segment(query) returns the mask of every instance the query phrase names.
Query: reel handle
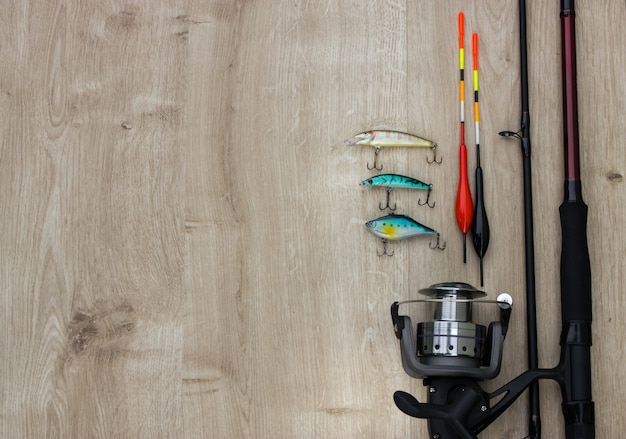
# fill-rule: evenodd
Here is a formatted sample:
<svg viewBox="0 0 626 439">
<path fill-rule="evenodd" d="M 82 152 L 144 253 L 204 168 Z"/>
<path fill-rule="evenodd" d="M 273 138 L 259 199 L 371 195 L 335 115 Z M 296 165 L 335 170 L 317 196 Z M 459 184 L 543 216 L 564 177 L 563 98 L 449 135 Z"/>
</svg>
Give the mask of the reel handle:
<svg viewBox="0 0 626 439">
<path fill-rule="evenodd" d="M 416 398 L 406 392 L 398 391 L 394 392 L 394 402 L 401 411 L 410 416 L 428 420 L 429 432 L 429 437 L 436 437 L 450 439 L 476 439 L 468 423 L 471 412 L 477 410 L 480 414 L 480 407 L 486 407 L 483 402 L 484 399 L 480 388 L 476 389 L 472 387 L 457 387 L 455 382 L 456 389 L 449 392 L 442 388 L 430 386 L 429 403 L 419 403 Z M 452 403 L 447 401 L 448 396 L 452 398 Z"/>
</svg>

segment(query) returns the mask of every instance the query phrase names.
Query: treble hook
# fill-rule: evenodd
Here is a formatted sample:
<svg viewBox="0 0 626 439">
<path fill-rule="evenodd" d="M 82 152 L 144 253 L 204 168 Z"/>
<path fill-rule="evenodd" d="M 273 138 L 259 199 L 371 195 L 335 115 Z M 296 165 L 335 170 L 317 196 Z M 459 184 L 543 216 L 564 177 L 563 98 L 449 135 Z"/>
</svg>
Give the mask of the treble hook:
<svg viewBox="0 0 626 439">
<path fill-rule="evenodd" d="M 375 169 L 379 171 L 383 169 L 382 163 L 379 168 L 377 165 L 378 156 L 380 152 L 380 147 L 376 147 L 374 153 L 375 151 L 375 159 L 374 163 L 372 167 L 371 168 L 368 161 L 367 164 L 367 169 L 369 170 L 373 170 Z"/>
<path fill-rule="evenodd" d="M 433 158 L 431 161 L 427 156 L 427 163 L 429 164 L 433 163 L 440 164 L 442 163 L 442 159 L 441 156 L 439 161 L 437 161 L 437 153 L 436 149 L 437 147 L 436 145 L 432 147 L 433 154 Z"/>
<path fill-rule="evenodd" d="M 428 207 L 433 208 L 435 207 L 435 203 L 434 201 L 432 205 L 428 203 L 432 188 L 429 188 L 427 194 L 427 198 L 425 202 L 423 203 L 422 204 L 421 199 L 422 198 L 418 199 L 418 204 L 419 206 L 428 205 Z"/>
<path fill-rule="evenodd" d="M 443 246 L 440 246 L 440 234 L 438 233 L 436 233 L 436 243 L 433 247 L 432 242 L 432 240 L 429 244 L 429 248 L 434 249 L 444 250 L 446 247 L 446 242 L 443 243 Z"/>
<path fill-rule="evenodd" d="M 383 246 L 383 252 L 381 253 L 380 254 L 377 250 L 377 256 L 381 257 L 384 256 L 393 256 L 394 252 L 390 253 L 388 253 L 387 248 L 387 240 L 383 238 L 382 240 Z"/>
<path fill-rule="evenodd" d="M 388 209 L 392 211 L 395 211 L 397 207 L 397 205 L 398 204 L 394 203 L 394 207 L 392 208 L 389 203 L 390 199 L 390 194 L 392 190 L 392 188 L 391 187 L 387 187 L 386 202 L 386 206 L 382 206 L 382 203 L 379 203 L 379 209 L 382 210 Z"/>
</svg>

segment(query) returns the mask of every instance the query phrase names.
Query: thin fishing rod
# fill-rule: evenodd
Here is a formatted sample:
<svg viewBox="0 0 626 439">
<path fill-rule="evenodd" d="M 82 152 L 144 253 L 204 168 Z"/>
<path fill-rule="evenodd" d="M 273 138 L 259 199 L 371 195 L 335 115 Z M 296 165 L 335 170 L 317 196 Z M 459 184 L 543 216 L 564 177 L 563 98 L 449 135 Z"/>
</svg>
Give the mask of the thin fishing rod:
<svg viewBox="0 0 626 439">
<path fill-rule="evenodd" d="M 591 372 L 591 333 L 592 311 L 591 271 L 587 239 L 587 218 L 588 208 L 582 197 L 582 185 L 580 177 L 580 167 L 576 69 L 576 48 L 574 0 L 561 0 L 561 29 L 563 124 L 564 146 L 564 200 L 559 209 L 562 229 L 562 245 L 560 262 L 562 331 L 561 342 L 567 367 L 565 378 L 569 392 L 563 392 L 563 411 L 565 418 L 565 431 L 567 439 L 590 439 L 595 437 L 594 404 L 592 399 Z"/>
<path fill-rule="evenodd" d="M 465 119 L 464 108 L 465 104 L 464 69 L 464 16 L 463 12 L 459 12 L 458 17 L 459 49 L 460 77 L 460 128 L 461 136 L 459 152 L 460 167 L 459 180 L 456 200 L 455 211 L 457 223 L 463 235 L 463 261 L 465 264 L 467 259 L 466 242 L 467 234 L 471 226 L 473 214 L 473 204 L 468 180 L 467 169 L 467 149 L 465 143 Z"/>
<path fill-rule="evenodd" d="M 484 196 L 483 175 L 480 160 L 480 143 L 479 124 L 480 120 L 478 91 L 479 87 L 478 74 L 478 36 L 475 32 L 472 37 L 473 72 L 474 106 L 475 126 L 476 148 L 475 194 L 476 201 L 471 230 L 474 248 L 480 259 L 480 285 L 483 286 L 484 275 L 483 270 L 483 259 L 488 247 L 490 238 L 490 231 L 484 201 Z"/>
<path fill-rule="evenodd" d="M 518 132 L 504 131 L 499 134 L 506 137 L 512 136 L 518 138 L 521 142 L 523 165 L 524 232 L 525 242 L 525 273 L 526 295 L 527 343 L 528 369 L 533 370 L 538 369 L 538 360 L 535 273 L 533 212 L 531 166 L 531 148 L 528 79 L 526 8 L 526 0 L 519 0 L 520 57 L 521 118 L 521 127 Z M 534 382 L 529 387 L 529 438 L 534 439 L 539 439 L 541 435 L 540 401 L 538 383 Z"/>
</svg>

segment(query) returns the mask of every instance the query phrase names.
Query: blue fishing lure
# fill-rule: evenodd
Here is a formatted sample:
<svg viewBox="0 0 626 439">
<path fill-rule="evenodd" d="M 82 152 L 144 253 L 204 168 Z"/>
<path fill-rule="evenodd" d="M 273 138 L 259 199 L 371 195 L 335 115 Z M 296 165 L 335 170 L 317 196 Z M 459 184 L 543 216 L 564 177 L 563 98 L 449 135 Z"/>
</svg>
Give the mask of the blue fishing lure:
<svg viewBox="0 0 626 439">
<path fill-rule="evenodd" d="M 441 250 L 445 249 L 446 243 L 440 244 L 440 234 L 435 230 L 420 223 L 405 215 L 391 214 L 366 222 L 365 225 L 370 232 L 382 239 L 384 247 L 384 252 L 378 256 L 386 255 L 390 256 L 394 254 L 387 253 L 387 240 L 400 240 L 422 235 L 430 235 L 436 237 L 436 241 L 434 245 L 430 242 L 429 247 L 433 249 L 437 248 Z"/>
<path fill-rule="evenodd" d="M 434 209 L 435 203 L 429 205 L 429 198 L 433 185 L 407 176 L 395 174 L 381 174 L 364 180 L 360 184 L 361 188 L 366 189 L 377 187 L 385 187 L 387 190 L 387 201 L 386 206 L 383 207 L 381 202 L 378 209 L 382 210 L 386 209 L 395 210 L 397 206 L 391 207 L 389 201 L 390 197 L 390 193 L 393 188 L 402 188 L 424 190 L 428 190 L 426 201 L 422 203 L 421 200 L 418 200 L 418 205 L 427 205 Z"/>
</svg>

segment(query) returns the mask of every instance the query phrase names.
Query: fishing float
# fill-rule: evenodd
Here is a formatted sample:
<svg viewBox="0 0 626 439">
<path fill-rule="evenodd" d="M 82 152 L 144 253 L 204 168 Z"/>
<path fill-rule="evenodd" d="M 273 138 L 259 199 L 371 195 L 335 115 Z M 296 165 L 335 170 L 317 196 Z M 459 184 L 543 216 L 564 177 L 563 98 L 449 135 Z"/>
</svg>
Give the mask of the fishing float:
<svg viewBox="0 0 626 439">
<path fill-rule="evenodd" d="M 480 129 L 479 94 L 478 65 L 478 36 L 475 32 L 472 37 L 473 69 L 474 109 L 475 129 L 476 157 L 475 186 L 475 193 L 476 201 L 473 220 L 471 227 L 471 231 L 474 248 L 480 260 L 480 284 L 482 287 L 484 282 L 483 263 L 483 259 L 488 247 L 490 238 L 490 230 L 484 202 L 484 196 L 483 175 L 480 160 Z"/>
<path fill-rule="evenodd" d="M 463 262 L 466 263 L 466 238 L 472 222 L 473 216 L 473 204 L 468 180 L 467 165 L 467 149 L 465 143 L 465 116 L 464 112 L 465 100 L 464 96 L 465 92 L 464 75 L 464 13 L 459 11 L 458 18 L 459 48 L 460 78 L 460 123 L 461 141 L 459 151 L 460 168 L 458 188 L 457 192 L 455 210 L 457 224 L 463 235 Z"/>
</svg>

